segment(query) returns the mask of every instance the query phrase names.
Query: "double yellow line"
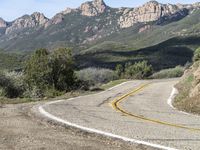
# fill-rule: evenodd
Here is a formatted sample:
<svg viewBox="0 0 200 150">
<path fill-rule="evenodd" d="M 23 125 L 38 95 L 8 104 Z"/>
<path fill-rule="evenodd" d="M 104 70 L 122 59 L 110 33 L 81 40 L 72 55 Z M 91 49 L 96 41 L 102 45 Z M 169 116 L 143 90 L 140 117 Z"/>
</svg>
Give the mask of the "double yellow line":
<svg viewBox="0 0 200 150">
<path fill-rule="evenodd" d="M 194 128 L 180 125 L 171 123 L 158 120 L 144 117 L 136 114 L 131 113 L 123 109 L 120 105 L 120 103 L 130 96 L 134 95 L 141 91 L 145 88 L 151 84 L 152 83 L 146 83 L 148 84 L 144 84 L 130 92 L 118 98 L 114 99 L 111 103 L 112 106 L 114 110 L 115 110 L 122 113 L 127 116 L 138 119 L 150 122 L 164 125 L 173 127 L 185 129 L 193 131 L 200 131 L 200 128 Z"/>
</svg>

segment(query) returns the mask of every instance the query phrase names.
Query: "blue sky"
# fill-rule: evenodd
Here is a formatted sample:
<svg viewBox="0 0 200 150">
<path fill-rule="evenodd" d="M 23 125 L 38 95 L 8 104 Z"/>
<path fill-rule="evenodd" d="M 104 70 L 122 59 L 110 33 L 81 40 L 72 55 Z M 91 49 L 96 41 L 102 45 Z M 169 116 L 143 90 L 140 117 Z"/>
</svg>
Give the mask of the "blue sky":
<svg viewBox="0 0 200 150">
<path fill-rule="evenodd" d="M 47 17 L 51 18 L 52 16 L 68 7 L 76 8 L 76 7 L 80 6 L 80 4 L 88 0 L 0 0 L 0 17 L 8 21 L 11 21 L 25 14 L 30 14 L 36 11 L 38 11 L 44 13 Z M 141 5 L 150 0 L 103 0 L 105 1 L 107 5 L 114 7 L 119 7 L 123 6 L 126 7 L 135 7 Z M 200 1 L 198 0 L 157 0 L 161 3 L 194 3 Z"/>
</svg>

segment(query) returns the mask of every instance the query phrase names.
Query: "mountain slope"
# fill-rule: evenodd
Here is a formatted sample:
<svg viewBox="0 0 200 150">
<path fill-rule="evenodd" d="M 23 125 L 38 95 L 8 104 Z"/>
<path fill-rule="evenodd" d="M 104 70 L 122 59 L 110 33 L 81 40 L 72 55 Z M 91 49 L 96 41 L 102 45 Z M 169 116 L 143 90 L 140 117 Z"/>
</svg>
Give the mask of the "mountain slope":
<svg viewBox="0 0 200 150">
<path fill-rule="evenodd" d="M 82 47 L 81 49 L 85 49 L 103 41 L 107 40 L 112 41 L 119 41 L 131 48 L 134 42 L 136 47 L 140 47 L 140 41 L 138 41 L 138 37 L 142 36 L 145 31 L 150 31 L 155 28 L 157 29 L 186 17 L 192 12 L 200 7 L 199 3 L 188 5 L 181 5 L 161 4 L 155 1 L 151 1 L 137 8 L 112 8 L 106 5 L 103 0 L 96 0 L 83 3 L 78 9 L 72 9 L 68 8 L 64 11 L 57 14 L 51 19 L 46 18 L 42 13 L 35 13 L 31 15 L 26 15 L 19 18 L 10 23 L 0 20 L 0 48 L 6 51 L 31 51 L 37 48 L 45 47 L 51 49 L 62 46 L 75 47 L 73 48 Z M 124 40 L 120 37 L 125 36 Z M 146 45 L 149 46 L 148 42 Z"/>
</svg>

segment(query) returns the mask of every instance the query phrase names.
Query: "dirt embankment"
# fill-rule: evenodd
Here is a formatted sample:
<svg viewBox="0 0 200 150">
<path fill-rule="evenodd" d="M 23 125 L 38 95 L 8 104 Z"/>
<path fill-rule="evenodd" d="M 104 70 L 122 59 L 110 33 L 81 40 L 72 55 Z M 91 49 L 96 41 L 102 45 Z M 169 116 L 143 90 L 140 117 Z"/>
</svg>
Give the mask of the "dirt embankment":
<svg viewBox="0 0 200 150">
<path fill-rule="evenodd" d="M 196 62 L 190 67 L 190 68 L 185 71 L 184 75 L 181 80 L 176 86 L 179 92 L 179 93 L 174 102 L 174 106 L 181 110 L 191 113 L 198 114 L 200 114 L 200 61 Z"/>
</svg>

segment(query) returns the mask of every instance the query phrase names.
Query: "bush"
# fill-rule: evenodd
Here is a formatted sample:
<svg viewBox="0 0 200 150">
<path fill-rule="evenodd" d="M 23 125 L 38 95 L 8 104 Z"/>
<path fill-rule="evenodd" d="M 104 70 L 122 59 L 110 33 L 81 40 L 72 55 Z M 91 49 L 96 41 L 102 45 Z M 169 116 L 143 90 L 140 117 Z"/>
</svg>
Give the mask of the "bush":
<svg viewBox="0 0 200 150">
<path fill-rule="evenodd" d="M 152 78 L 157 79 L 168 78 L 172 78 L 181 77 L 183 75 L 184 71 L 184 67 L 178 66 L 174 68 L 166 69 L 162 70 L 152 75 Z"/>
<path fill-rule="evenodd" d="M 89 68 L 81 70 L 76 73 L 77 74 L 77 78 L 82 81 L 87 82 L 88 82 L 89 86 L 95 85 L 98 84 L 105 83 L 110 81 L 115 80 L 118 78 L 116 74 L 113 70 L 108 69 L 92 68 Z"/>
<path fill-rule="evenodd" d="M 195 50 L 193 59 L 194 63 L 195 61 L 199 61 L 200 59 L 200 48 L 199 48 Z"/>
<path fill-rule="evenodd" d="M 14 78 L 11 74 L 9 77 L 7 73 L 7 75 L 4 73 L 0 73 L 0 86 L 1 90 L 0 95 L 3 96 L 10 98 L 14 98 L 21 97 L 23 94 L 25 88 L 24 87 L 23 83 L 20 81 L 22 81 L 20 77 L 22 76 L 18 76 Z"/>
<path fill-rule="evenodd" d="M 132 65 L 131 63 L 127 63 L 125 66 L 125 76 L 126 78 L 135 79 L 142 79 L 146 78 L 152 74 L 153 69 L 151 65 L 148 65 L 147 61 L 141 61 L 143 62 L 138 62 Z"/>
</svg>

